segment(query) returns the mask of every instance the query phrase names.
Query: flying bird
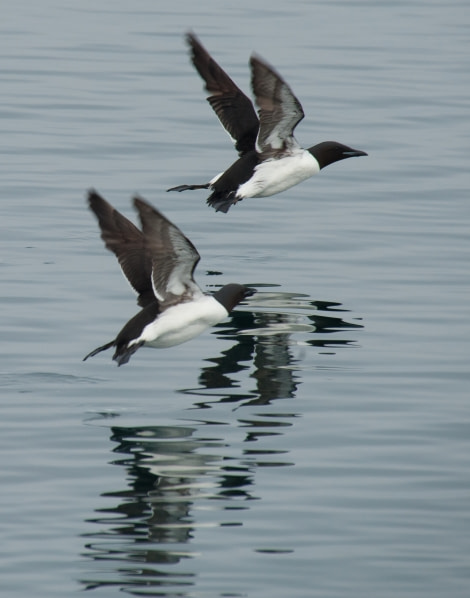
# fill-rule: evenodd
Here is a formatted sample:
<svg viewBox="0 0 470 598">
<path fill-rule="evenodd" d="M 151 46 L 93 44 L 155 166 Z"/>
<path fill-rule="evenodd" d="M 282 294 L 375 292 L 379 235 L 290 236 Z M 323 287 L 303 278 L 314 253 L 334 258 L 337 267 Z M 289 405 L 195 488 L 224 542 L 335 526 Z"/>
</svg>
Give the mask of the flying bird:
<svg viewBox="0 0 470 598">
<path fill-rule="evenodd" d="M 142 309 L 126 323 L 115 339 L 89 353 L 84 360 L 112 347 L 116 348 L 113 358 L 119 366 L 127 363 L 132 355 L 142 346 L 162 348 L 173 346 L 188 341 L 225 318 L 233 308 L 254 291 L 240 284 L 227 284 L 213 294 L 204 294 L 192 276 L 200 259 L 198 251 L 187 237 L 160 212 L 140 197 L 135 197 L 133 201 L 142 225 L 141 231 L 95 191 L 90 189 L 88 196 L 89 206 L 97 218 L 105 246 L 116 255 L 123 273 L 138 296 L 137 302 Z"/>
<path fill-rule="evenodd" d="M 348 158 L 367 155 L 365 151 L 357 150 L 334 141 L 325 141 L 304 150 L 294 137 L 294 129 L 304 117 L 302 106 L 288 85 L 272 66 L 255 53 L 250 57 L 251 85 L 258 109 L 259 118 L 251 101 L 237 86 L 222 68 L 217 64 L 194 34 L 190 32 L 186 37 L 191 50 L 192 62 L 205 83 L 205 88 L 209 95 L 207 99 L 234 143 L 240 157 L 228 169 L 211 179 L 208 183 L 173 186 L 168 191 L 181 191 L 199 189 L 209 189 L 211 193 L 207 200 L 208 205 L 226 214 L 232 205 L 248 197 L 267 197 L 281 192 L 309 178 L 330 164 Z"/>
</svg>

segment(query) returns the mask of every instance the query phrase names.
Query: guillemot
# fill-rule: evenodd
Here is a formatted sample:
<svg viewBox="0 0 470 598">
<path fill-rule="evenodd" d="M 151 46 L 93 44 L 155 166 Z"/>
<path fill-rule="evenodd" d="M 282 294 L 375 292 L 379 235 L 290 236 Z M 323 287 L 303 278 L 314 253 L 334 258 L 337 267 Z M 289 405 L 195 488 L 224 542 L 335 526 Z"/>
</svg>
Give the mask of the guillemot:
<svg viewBox="0 0 470 598">
<path fill-rule="evenodd" d="M 138 303 L 143 309 L 126 323 L 115 339 L 89 353 L 83 360 L 109 348 L 115 347 L 113 358 L 119 366 L 127 363 L 134 352 L 144 345 L 160 348 L 169 347 L 188 341 L 227 317 L 230 311 L 246 297 L 253 294 L 253 290 L 239 284 L 227 284 L 211 295 L 203 293 L 192 276 L 200 259 L 199 253 L 188 238 L 160 212 L 140 197 L 135 197 L 133 201 L 139 215 L 142 227 L 141 231 L 94 190 L 90 190 L 88 196 L 89 206 L 96 216 L 101 230 L 101 236 L 107 248 L 115 254 L 125 276 L 138 296 Z"/>
<path fill-rule="evenodd" d="M 199 189 L 208 189 L 212 191 L 206 202 L 217 211 L 227 212 L 233 204 L 247 197 L 267 197 L 281 192 L 309 178 L 330 164 L 345 159 L 357 156 L 367 156 L 366 152 L 352 148 L 334 141 L 325 141 L 306 149 L 302 148 L 293 135 L 294 129 L 304 117 L 302 106 L 288 85 L 272 66 L 255 53 L 250 57 L 251 85 L 259 111 L 259 119 L 251 101 L 215 61 L 191 31 L 186 37 L 191 50 L 191 57 L 193 64 L 205 83 L 205 89 L 210 94 L 207 99 L 224 127 L 234 142 L 240 157 L 228 169 L 211 179 L 208 183 L 173 186 L 167 191 L 179 191 Z"/>
</svg>

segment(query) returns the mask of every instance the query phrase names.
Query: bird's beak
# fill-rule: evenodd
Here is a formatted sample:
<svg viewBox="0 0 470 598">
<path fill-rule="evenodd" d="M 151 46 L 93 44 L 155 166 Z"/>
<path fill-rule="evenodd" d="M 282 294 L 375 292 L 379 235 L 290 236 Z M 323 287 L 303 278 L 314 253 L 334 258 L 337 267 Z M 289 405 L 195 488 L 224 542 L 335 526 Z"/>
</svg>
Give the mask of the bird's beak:
<svg viewBox="0 0 470 598">
<path fill-rule="evenodd" d="M 359 150 L 350 149 L 350 150 L 345 151 L 344 150 L 343 155 L 348 158 L 351 157 L 368 156 L 368 154 L 366 152 Z"/>
</svg>

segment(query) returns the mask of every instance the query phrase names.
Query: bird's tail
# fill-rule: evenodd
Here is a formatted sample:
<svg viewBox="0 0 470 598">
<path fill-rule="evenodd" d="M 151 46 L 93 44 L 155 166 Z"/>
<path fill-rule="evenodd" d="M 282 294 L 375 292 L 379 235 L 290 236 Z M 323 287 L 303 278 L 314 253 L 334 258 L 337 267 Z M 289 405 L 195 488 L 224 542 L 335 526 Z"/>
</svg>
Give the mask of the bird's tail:
<svg viewBox="0 0 470 598">
<path fill-rule="evenodd" d="M 197 184 L 185 185 L 181 185 L 167 189 L 167 193 L 169 191 L 174 191 L 181 192 L 186 190 L 207 189 L 208 189 L 210 184 L 206 183 L 207 184 Z"/>
<path fill-rule="evenodd" d="M 97 348 L 88 354 L 83 358 L 83 361 L 87 360 L 90 357 L 92 357 L 99 353 L 108 349 L 114 345 L 115 341 L 114 340 L 104 345 Z"/>
</svg>

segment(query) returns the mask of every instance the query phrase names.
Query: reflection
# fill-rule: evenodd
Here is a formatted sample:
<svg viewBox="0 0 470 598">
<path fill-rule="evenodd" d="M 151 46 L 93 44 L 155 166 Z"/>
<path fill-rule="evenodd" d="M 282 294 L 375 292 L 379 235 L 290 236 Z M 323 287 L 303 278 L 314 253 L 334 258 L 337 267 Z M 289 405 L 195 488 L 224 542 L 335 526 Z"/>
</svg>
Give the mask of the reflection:
<svg viewBox="0 0 470 598">
<path fill-rule="evenodd" d="M 221 398 L 219 393 L 215 397 L 216 402 L 240 402 L 245 405 L 267 404 L 274 399 L 293 398 L 300 382 L 300 372 L 307 347 L 320 348 L 319 355 L 334 355 L 339 348 L 355 347 L 354 340 L 344 335 L 362 328 L 361 324 L 346 321 L 338 314 L 347 312 L 340 303 L 312 300 L 306 295 L 281 292 L 258 291 L 247 303 L 247 308 L 233 311 L 230 320 L 215 326 L 218 338 L 237 341 L 217 357 L 206 359 L 211 365 L 203 367 L 198 381 L 201 387 L 181 390 L 181 392 L 207 398 L 198 402 L 198 407 L 209 407 L 214 395 L 207 391 L 225 389 L 233 390 Z M 252 369 L 249 377 L 256 381 L 252 392 L 242 393 L 237 390 L 241 385 L 239 373 Z"/>
<path fill-rule="evenodd" d="M 223 567 L 215 573 L 222 579 L 224 571 L 229 571 L 240 550 L 251 553 L 288 554 L 294 549 L 281 537 L 269 542 L 258 537 L 249 524 L 261 511 L 266 521 L 270 520 L 270 501 L 261 502 L 258 470 L 294 465 L 284 444 L 280 442 L 301 414 L 295 413 L 291 402 L 273 403 L 275 399 L 292 399 L 297 393 L 308 350 L 330 354 L 355 345 L 350 335 L 363 326 L 343 319 L 348 312 L 337 303 L 313 301 L 304 295 L 259 291 L 243 308 L 235 311 L 228 323 L 216 327 L 215 334 L 230 345 L 220 355 L 206 360 L 198 379 L 199 387 L 178 391 L 198 398 L 193 411 L 185 411 L 185 415 L 197 413 L 199 418 L 175 425 L 111 426 L 111 438 L 115 457 L 111 464 L 120 469 L 125 480 L 121 489 L 103 490 L 93 517 L 86 520 L 92 531 L 83 536 L 85 543 L 84 556 L 90 564 L 91 572 L 82 576 L 81 584 L 88 590 L 111 586 L 132 595 L 189 598 L 214 594 L 214 568 Z M 217 595 L 246 596 L 224 582 Z M 237 403 L 238 408 L 252 406 L 237 417 L 234 409 L 224 409 L 226 402 Z M 96 414 L 92 424 L 109 422 L 109 414 Z M 284 479 L 276 486 L 280 501 L 284 489 L 290 490 Z"/>
<path fill-rule="evenodd" d="M 86 521 L 98 529 L 84 535 L 86 542 L 83 556 L 100 566 L 94 568 L 92 574 L 83 578 L 80 583 L 88 590 L 115 585 L 131 594 L 162 596 L 192 596 L 191 589 L 197 582 L 197 575 L 187 568 L 191 560 L 200 556 L 197 544 L 198 533 L 211 528 L 242 526 L 242 513 L 249 508 L 250 502 L 259 499 L 254 490 L 254 478 L 257 468 L 263 466 L 279 467 L 292 464 L 284 459 L 285 451 L 260 447 L 253 449 L 235 451 L 223 436 L 215 433 L 213 429 L 226 426 L 207 421 L 199 421 L 193 425 L 126 427 L 111 427 L 111 441 L 116 445 L 113 451 L 118 457 L 111 463 L 123 469 L 126 485 L 125 489 L 103 492 L 100 498 L 108 502 L 108 506 L 96 508 L 96 516 Z M 241 420 L 239 428 L 245 437 L 242 443 L 278 435 L 281 430 L 291 426 L 290 414 L 264 420 Z M 278 550 L 288 552 L 288 547 L 281 546 Z"/>
</svg>

